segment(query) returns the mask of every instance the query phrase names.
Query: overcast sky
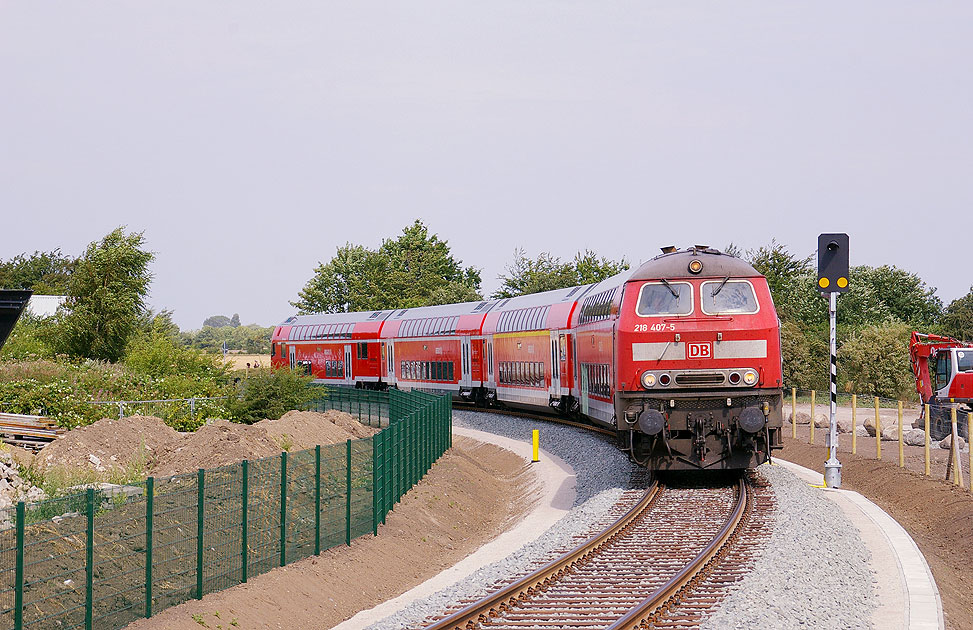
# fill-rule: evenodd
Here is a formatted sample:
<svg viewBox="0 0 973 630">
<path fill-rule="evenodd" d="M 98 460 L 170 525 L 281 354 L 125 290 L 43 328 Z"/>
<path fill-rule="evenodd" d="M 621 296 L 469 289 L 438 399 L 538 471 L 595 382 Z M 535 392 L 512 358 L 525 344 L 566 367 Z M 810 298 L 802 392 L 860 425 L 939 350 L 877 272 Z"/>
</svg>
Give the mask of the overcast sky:
<svg viewBox="0 0 973 630">
<path fill-rule="evenodd" d="M 181 328 L 198 328 L 207 315 L 240 313 L 242 321 L 273 325 L 292 313 L 291 301 L 319 263 L 347 241 L 376 246 L 419 216 L 467 263 L 482 268 L 485 292 L 494 290 L 516 247 L 569 258 L 581 248 L 639 263 L 669 244 L 757 247 L 775 238 L 800 255 L 813 254 L 819 232 L 849 232 L 853 264 L 892 264 L 920 274 L 946 302 L 966 294 L 973 282 L 973 2 L 715 2 L 649 1 L 329 2 L 201 1 L 57 2 L 0 0 L 0 258 L 57 247 L 73 255 L 120 224 L 144 232 L 155 260 L 151 305 L 172 309 Z"/>
</svg>

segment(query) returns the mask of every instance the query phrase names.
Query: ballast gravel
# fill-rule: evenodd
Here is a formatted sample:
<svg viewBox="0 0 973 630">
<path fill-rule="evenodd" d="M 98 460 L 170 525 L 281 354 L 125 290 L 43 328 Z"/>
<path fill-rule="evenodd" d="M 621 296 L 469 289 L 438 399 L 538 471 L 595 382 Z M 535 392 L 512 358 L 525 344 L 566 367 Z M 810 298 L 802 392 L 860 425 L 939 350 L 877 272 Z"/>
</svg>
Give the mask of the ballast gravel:
<svg viewBox="0 0 973 630">
<path fill-rule="evenodd" d="M 757 558 L 753 569 L 738 583 L 716 613 L 700 626 L 706 630 L 765 628 L 794 629 L 839 627 L 849 629 L 872 628 L 870 620 L 876 605 L 873 587 L 875 579 L 869 564 L 870 555 L 856 529 L 845 516 L 838 505 L 782 467 L 764 464 L 758 468 L 759 473 L 772 485 L 777 505 L 773 528 L 769 541 Z"/>
<path fill-rule="evenodd" d="M 873 591 L 874 578 L 868 564 L 869 555 L 857 532 L 837 506 L 784 468 L 765 465 L 758 470 L 771 483 L 777 504 L 774 528 L 766 548 L 758 554 L 753 571 L 733 587 L 717 613 L 705 621 L 702 627 L 708 630 L 763 628 L 802 629 L 814 627 L 871 628 L 870 617 L 875 607 Z M 454 410 L 454 424 L 515 439 L 529 441 L 532 429 L 540 429 L 541 448 L 562 458 L 575 469 L 577 485 L 575 508 L 535 541 L 515 550 L 505 559 L 479 569 L 470 576 L 369 626 L 367 630 L 394 630 L 421 626 L 424 620 L 455 605 L 459 600 L 480 598 L 501 579 L 522 574 L 553 557 L 555 550 L 570 547 L 573 538 L 590 530 L 606 509 L 615 503 L 625 489 L 645 486 L 648 480 L 644 470 L 630 463 L 625 454 L 618 450 L 610 438 L 569 427 L 500 414 Z"/>
</svg>

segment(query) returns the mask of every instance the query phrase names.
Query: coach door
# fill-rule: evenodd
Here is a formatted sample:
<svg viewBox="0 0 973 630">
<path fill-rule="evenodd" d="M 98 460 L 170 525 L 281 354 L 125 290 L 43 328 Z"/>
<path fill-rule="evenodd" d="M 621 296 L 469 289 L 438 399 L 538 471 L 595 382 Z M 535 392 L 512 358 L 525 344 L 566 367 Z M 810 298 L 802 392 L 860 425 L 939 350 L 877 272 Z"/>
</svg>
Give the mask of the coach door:
<svg viewBox="0 0 973 630">
<path fill-rule="evenodd" d="M 352 356 L 352 345 L 345 345 L 345 372 L 344 377 L 349 381 L 353 381 Z"/>
<path fill-rule="evenodd" d="M 292 370 L 296 368 L 296 347 L 293 345 L 289 345 L 289 365 Z"/>
<path fill-rule="evenodd" d="M 560 398 L 561 394 L 560 381 L 560 364 L 559 357 L 560 353 L 559 346 L 559 337 L 557 331 L 550 331 L 550 363 L 551 367 L 549 395 L 553 398 Z"/>
<path fill-rule="evenodd" d="M 468 335 L 461 338 L 461 362 L 462 372 L 460 382 L 460 387 L 472 387 L 471 366 L 471 339 Z"/>
</svg>

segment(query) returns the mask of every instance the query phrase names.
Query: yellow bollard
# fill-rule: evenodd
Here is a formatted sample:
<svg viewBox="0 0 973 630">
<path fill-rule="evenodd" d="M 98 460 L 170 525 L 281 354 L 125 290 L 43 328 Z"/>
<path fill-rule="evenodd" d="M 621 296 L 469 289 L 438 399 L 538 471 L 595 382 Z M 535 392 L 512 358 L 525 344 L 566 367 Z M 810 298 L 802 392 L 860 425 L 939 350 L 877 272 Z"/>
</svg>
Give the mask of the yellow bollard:
<svg viewBox="0 0 973 630">
<path fill-rule="evenodd" d="M 796 412 L 796 388 L 792 388 L 792 439 L 796 439 Z"/>
<path fill-rule="evenodd" d="M 902 401 L 898 401 L 898 439 L 899 467 L 904 469 L 904 451 L 903 428 L 903 405 Z"/>
<path fill-rule="evenodd" d="M 879 399 L 876 395 L 874 399 L 875 419 L 875 431 L 877 455 L 878 460 L 882 460 L 881 447 L 881 425 L 879 409 Z"/>
<path fill-rule="evenodd" d="M 960 458 L 959 441 L 958 443 L 957 414 L 956 407 L 951 407 L 951 449 L 954 473 L 953 477 L 955 485 L 959 485 L 961 488 L 965 488 L 964 480 Z"/>
<path fill-rule="evenodd" d="M 539 430 L 532 430 L 533 452 L 533 457 L 532 462 L 539 462 Z"/>
<path fill-rule="evenodd" d="M 973 493 L 973 447 L 968 447 L 969 457 L 968 471 L 970 472 L 970 481 L 969 488 L 971 493 Z M 969 437 L 973 436 L 973 412 L 968 413 L 968 444 L 969 446 Z"/>
<path fill-rule="evenodd" d="M 930 429 L 930 404 L 924 404 L 924 430 L 925 434 L 924 441 L 924 457 L 925 461 L 924 472 L 926 476 L 930 476 L 931 472 L 930 453 L 930 437 L 929 433 Z"/>
<path fill-rule="evenodd" d="M 856 423 L 857 415 L 857 395 L 853 393 L 852 398 L 852 445 L 852 454 L 857 454 L 857 440 L 856 431 L 857 421 Z"/>
<path fill-rule="evenodd" d="M 810 436 L 809 443 L 814 445 L 815 425 L 815 398 L 816 392 L 812 388 L 811 392 L 810 413 Z"/>
</svg>

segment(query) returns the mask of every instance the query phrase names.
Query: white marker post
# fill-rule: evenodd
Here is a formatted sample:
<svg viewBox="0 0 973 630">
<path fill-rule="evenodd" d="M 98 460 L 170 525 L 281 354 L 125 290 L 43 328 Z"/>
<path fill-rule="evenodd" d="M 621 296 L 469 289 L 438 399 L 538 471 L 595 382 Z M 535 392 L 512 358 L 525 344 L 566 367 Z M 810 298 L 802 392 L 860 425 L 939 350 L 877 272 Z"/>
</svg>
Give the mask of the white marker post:
<svg viewBox="0 0 973 630">
<path fill-rule="evenodd" d="M 829 457 L 825 464 L 825 485 L 830 488 L 840 488 L 841 482 L 841 465 L 837 458 L 837 431 L 836 408 L 837 395 L 836 374 L 836 317 L 837 293 L 831 292 L 829 296 L 830 353 L 830 422 L 829 445 Z"/>
</svg>

